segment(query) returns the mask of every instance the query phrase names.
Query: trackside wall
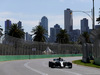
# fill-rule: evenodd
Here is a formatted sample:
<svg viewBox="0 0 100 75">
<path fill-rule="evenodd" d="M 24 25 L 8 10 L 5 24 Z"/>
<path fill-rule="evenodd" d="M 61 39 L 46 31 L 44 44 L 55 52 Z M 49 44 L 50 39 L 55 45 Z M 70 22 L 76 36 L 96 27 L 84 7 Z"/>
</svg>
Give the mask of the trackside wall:
<svg viewBox="0 0 100 75">
<path fill-rule="evenodd" d="M 71 57 L 78 56 L 82 56 L 82 54 L 55 54 L 53 55 L 4 55 L 6 56 L 2 55 L 0 57 L 0 61 L 5 61 L 18 60 L 31 59 L 35 59 L 44 58 L 48 58 L 61 57 Z"/>
<path fill-rule="evenodd" d="M 96 58 L 94 59 L 95 63 L 95 64 L 100 65 L 100 58 Z"/>
</svg>

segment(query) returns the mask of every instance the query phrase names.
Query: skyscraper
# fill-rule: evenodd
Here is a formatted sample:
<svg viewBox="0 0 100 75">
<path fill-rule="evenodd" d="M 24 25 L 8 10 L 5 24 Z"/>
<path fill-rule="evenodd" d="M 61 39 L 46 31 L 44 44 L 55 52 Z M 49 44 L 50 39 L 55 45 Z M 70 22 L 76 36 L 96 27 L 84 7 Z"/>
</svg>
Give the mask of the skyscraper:
<svg viewBox="0 0 100 75">
<path fill-rule="evenodd" d="M 70 40 L 74 42 L 78 41 L 80 34 L 80 30 L 78 29 L 76 29 L 72 31 L 70 35 Z"/>
<path fill-rule="evenodd" d="M 20 21 L 16 24 L 18 24 L 18 28 L 21 29 L 22 27 L 22 22 Z"/>
<path fill-rule="evenodd" d="M 43 16 L 41 20 L 40 25 L 47 31 L 47 35 L 46 33 L 45 35 L 48 40 L 48 20 L 46 16 Z"/>
<path fill-rule="evenodd" d="M 43 16 L 41 20 L 41 21 L 40 25 L 44 27 L 43 28 L 47 30 L 48 32 L 48 20 L 46 16 Z"/>
<path fill-rule="evenodd" d="M 9 30 L 11 27 L 11 21 L 10 20 L 6 20 L 5 23 L 5 34 L 8 34 Z"/>
<path fill-rule="evenodd" d="M 73 21 L 72 10 L 68 9 L 64 10 L 64 28 L 68 33 L 73 30 Z"/>
<path fill-rule="evenodd" d="M 83 34 L 85 32 L 89 32 L 88 19 L 84 18 L 81 20 L 81 34 Z"/>
<path fill-rule="evenodd" d="M 56 37 L 57 35 L 60 31 L 61 30 L 60 25 L 56 24 L 55 26 L 54 24 L 54 28 L 50 28 L 50 42 L 56 42 Z"/>
<path fill-rule="evenodd" d="M 23 31 L 24 33 L 24 29 L 22 27 L 22 22 L 20 20 L 17 24 L 19 29 Z"/>
<path fill-rule="evenodd" d="M 28 41 L 32 41 L 32 35 L 30 35 L 27 31 L 25 34 L 25 40 Z"/>
</svg>

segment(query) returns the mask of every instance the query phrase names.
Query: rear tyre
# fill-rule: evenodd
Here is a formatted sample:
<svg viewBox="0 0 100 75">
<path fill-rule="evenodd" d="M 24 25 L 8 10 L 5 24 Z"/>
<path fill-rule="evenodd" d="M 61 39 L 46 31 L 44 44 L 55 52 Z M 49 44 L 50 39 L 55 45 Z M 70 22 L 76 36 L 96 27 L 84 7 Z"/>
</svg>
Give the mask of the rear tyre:
<svg viewBox="0 0 100 75">
<path fill-rule="evenodd" d="M 63 64 L 65 68 L 67 66 L 67 62 L 65 62 Z"/>
</svg>

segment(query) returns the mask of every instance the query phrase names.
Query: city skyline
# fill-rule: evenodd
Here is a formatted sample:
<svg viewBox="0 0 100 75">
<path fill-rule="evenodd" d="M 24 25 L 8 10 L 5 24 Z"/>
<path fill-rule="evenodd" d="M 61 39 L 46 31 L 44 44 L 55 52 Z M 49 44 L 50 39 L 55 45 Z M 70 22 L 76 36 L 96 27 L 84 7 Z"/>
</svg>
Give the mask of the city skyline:
<svg viewBox="0 0 100 75">
<path fill-rule="evenodd" d="M 5 22 L 7 18 L 8 19 L 12 21 L 14 23 L 18 23 L 16 22 L 21 21 L 23 25 L 23 27 L 25 30 L 25 32 L 29 32 L 30 33 L 32 28 L 39 24 L 41 17 L 46 16 L 48 18 L 48 22 L 49 26 L 48 27 L 50 33 L 50 27 L 52 27 L 56 24 L 62 25 L 61 26 L 61 28 L 64 28 L 64 10 L 68 8 L 69 8 L 73 11 L 81 10 L 84 11 L 90 11 L 92 8 L 92 0 L 72 0 L 68 1 L 64 0 L 42 0 L 42 2 L 39 1 L 41 0 L 35 0 L 37 1 L 32 0 L 28 1 L 30 0 L 24 0 L 18 1 L 20 0 L 15 1 L 11 0 L 4 0 L 0 2 L 1 7 L 0 8 L 1 9 L 0 12 L 0 24 L 4 30 L 4 20 Z M 73 12 L 73 28 L 76 29 L 80 29 L 80 20 L 84 18 L 87 18 L 89 21 L 89 28 L 92 28 L 92 23 L 90 17 L 89 18 L 86 14 L 78 12 Z M 95 0 L 95 13 L 96 19 L 99 15 L 99 6 L 100 0 Z M 26 5 L 27 3 L 27 7 Z M 90 14 L 91 16 L 91 13 Z"/>
</svg>

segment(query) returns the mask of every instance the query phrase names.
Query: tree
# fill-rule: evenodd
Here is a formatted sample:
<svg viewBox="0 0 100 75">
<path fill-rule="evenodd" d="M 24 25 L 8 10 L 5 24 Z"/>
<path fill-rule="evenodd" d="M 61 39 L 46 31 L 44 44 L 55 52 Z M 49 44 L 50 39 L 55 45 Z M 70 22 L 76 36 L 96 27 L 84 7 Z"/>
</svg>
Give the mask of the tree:
<svg viewBox="0 0 100 75">
<path fill-rule="evenodd" d="M 33 40 L 36 41 L 41 42 L 45 42 L 46 40 L 45 34 L 48 32 L 41 26 L 40 25 L 36 26 L 35 28 L 33 28 L 31 32 L 34 33 L 31 35 L 35 35 L 34 36 Z"/>
<path fill-rule="evenodd" d="M 84 40 L 88 43 L 90 43 L 90 37 L 88 33 L 89 32 L 85 32 L 81 35 L 86 39 Z"/>
<path fill-rule="evenodd" d="M 57 33 L 57 37 L 56 42 L 63 44 L 69 43 L 69 37 L 66 30 L 60 30 L 60 33 L 58 35 Z"/>
<path fill-rule="evenodd" d="M 19 53 L 18 45 L 22 43 L 21 39 L 25 38 L 24 37 L 24 33 L 25 34 L 21 28 L 20 27 L 19 29 L 17 24 L 12 24 L 10 29 L 9 30 L 8 35 L 12 37 L 11 38 L 15 39 L 14 40 L 13 42 L 10 41 L 10 43 L 12 43 L 15 49 L 16 52 L 14 53 L 17 54 Z M 8 40 L 10 39 L 8 38 L 7 38 Z M 16 38 L 13 38 L 14 37 Z"/>
<path fill-rule="evenodd" d="M 20 38 L 24 38 L 24 34 L 26 34 L 20 29 L 19 29 L 17 24 L 12 24 L 10 29 L 8 33 L 8 35 L 13 37 Z"/>
<path fill-rule="evenodd" d="M 1 27 L 0 25 L 0 39 L 3 34 L 2 32 L 3 30 Z"/>
</svg>

